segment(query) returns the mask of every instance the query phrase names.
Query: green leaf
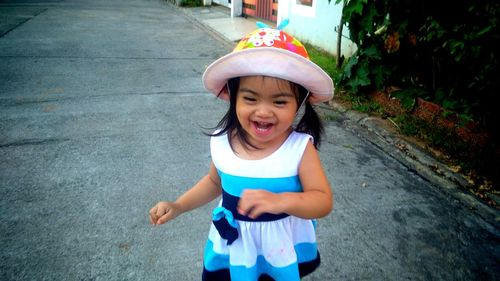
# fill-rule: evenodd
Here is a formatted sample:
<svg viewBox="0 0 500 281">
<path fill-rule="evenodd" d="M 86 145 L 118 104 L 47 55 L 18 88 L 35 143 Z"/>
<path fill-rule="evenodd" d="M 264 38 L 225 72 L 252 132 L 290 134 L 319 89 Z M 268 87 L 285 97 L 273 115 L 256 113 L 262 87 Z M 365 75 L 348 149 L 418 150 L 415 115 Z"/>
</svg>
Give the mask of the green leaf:
<svg viewBox="0 0 500 281">
<path fill-rule="evenodd" d="M 400 91 L 393 92 L 392 95 L 393 96 L 397 98 L 401 103 L 404 109 L 408 111 L 413 109 L 413 108 L 415 105 L 416 100 L 414 95 L 410 92 L 405 90 L 398 90 Z"/>
<path fill-rule="evenodd" d="M 477 36 L 482 36 L 484 34 L 488 33 L 492 28 L 492 26 L 488 26 L 486 27 L 477 33 Z"/>
<path fill-rule="evenodd" d="M 368 0 L 359 0 L 357 1 L 349 1 L 353 3 L 354 3 L 353 10 L 354 13 L 361 15 L 363 10 L 364 4 L 368 3 Z"/>
<path fill-rule="evenodd" d="M 350 0 L 344 8 L 343 11 L 344 17 L 345 15 L 346 22 L 349 22 L 353 14 L 363 15 L 362 14 L 362 12 L 364 4 L 367 3 L 368 0 Z"/>
<path fill-rule="evenodd" d="M 386 86 L 384 84 L 386 80 L 386 76 L 387 77 L 390 75 L 389 70 L 387 67 L 380 65 L 376 65 L 373 69 L 372 73 L 374 77 L 374 82 L 377 89 L 382 89 Z"/>
<path fill-rule="evenodd" d="M 379 60 L 380 58 L 381 60 L 381 52 L 377 46 L 373 44 L 361 51 L 362 54 L 365 55 L 370 58 Z"/>
<path fill-rule="evenodd" d="M 343 76 L 344 76 L 347 78 L 351 78 L 352 73 L 352 69 L 357 65 L 358 61 L 358 57 L 355 55 L 352 56 L 352 57 L 348 59 L 346 66 L 345 64 L 344 72 Z"/>
<path fill-rule="evenodd" d="M 366 86 L 371 84 L 371 80 L 369 78 L 369 70 L 367 66 L 365 66 L 357 69 L 354 79 L 356 80 L 357 84 L 362 86 Z"/>
</svg>

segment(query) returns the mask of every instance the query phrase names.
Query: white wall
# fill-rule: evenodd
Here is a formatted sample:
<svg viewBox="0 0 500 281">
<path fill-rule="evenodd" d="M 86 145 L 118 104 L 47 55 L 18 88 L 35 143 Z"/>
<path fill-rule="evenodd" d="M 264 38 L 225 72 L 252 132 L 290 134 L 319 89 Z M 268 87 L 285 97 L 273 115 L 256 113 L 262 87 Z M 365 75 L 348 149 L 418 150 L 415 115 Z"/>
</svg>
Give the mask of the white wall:
<svg viewBox="0 0 500 281">
<path fill-rule="evenodd" d="M 311 7 L 298 4 L 296 0 L 280 0 L 278 10 L 278 24 L 283 20 L 288 18 L 290 22 L 284 30 L 292 35 L 302 42 L 308 42 L 336 56 L 337 56 L 337 32 L 341 17 L 342 5 L 335 5 L 335 0 L 331 0 L 329 4 L 327 0 L 313 0 L 313 6 Z M 356 49 L 356 45 L 348 39 L 349 35 L 348 28 L 344 25 L 343 34 L 341 41 L 341 55 L 349 58 Z"/>
<path fill-rule="evenodd" d="M 228 0 L 212 0 L 212 2 L 220 5 L 225 6 L 229 8 L 232 6 L 228 3 Z"/>
</svg>

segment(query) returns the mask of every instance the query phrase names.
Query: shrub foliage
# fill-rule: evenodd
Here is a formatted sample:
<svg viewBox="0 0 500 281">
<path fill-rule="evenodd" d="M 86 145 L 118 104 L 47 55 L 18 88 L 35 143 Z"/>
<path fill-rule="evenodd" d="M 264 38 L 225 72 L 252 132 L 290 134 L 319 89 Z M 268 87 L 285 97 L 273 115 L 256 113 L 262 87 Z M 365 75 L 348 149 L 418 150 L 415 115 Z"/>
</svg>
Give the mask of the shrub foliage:
<svg viewBox="0 0 500 281">
<path fill-rule="evenodd" d="M 365 93 L 373 89 L 382 90 L 389 85 L 411 90 L 407 94 L 421 97 L 440 104 L 445 108 L 481 122 L 489 128 L 495 128 L 494 122 L 500 117 L 495 102 L 495 92 L 498 88 L 499 30 L 497 25 L 500 17 L 500 5 L 498 1 L 490 0 L 467 1 L 391 0 L 336 0 L 345 2 L 343 13 L 344 21 L 349 27 L 351 40 L 358 45 L 358 50 L 348 61 L 338 82 L 348 90 L 359 93 Z"/>
<path fill-rule="evenodd" d="M 388 88 L 401 90 L 395 94 L 402 102 L 410 105 L 418 97 L 439 104 L 449 112 L 458 113 L 461 120 L 479 125 L 490 136 L 487 144 L 480 147 L 461 148 L 462 152 L 457 154 L 468 154 L 467 163 L 491 177 L 495 185 L 500 183 L 498 171 L 500 167 L 500 136 L 497 123 L 500 118 L 496 94 L 499 88 L 498 64 L 500 51 L 498 22 L 500 18 L 500 2 L 494 0 L 458 1 L 444 0 L 440 1 L 416 0 L 336 0 L 336 4 L 343 2 L 343 22 L 349 27 L 350 39 L 359 47 L 354 55 L 346 61 L 337 80 L 338 85 L 352 93 L 361 95 Z"/>
</svg>

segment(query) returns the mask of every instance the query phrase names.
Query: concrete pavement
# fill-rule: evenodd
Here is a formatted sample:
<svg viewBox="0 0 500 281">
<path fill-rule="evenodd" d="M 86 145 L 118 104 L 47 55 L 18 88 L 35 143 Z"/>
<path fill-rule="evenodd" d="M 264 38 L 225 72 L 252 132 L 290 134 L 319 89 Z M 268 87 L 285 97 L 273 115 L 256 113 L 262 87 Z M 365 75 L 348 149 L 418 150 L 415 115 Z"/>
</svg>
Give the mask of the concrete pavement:
<svg viewBox="0 0 500 281">
<path fill-rule="evenodd" d="M 233 41 L 214 25 L 225 21 L 208 8 L 179 9 L 161 0 L 72 0 L 64 1 L 8 0 L 0 3 L 0 246 L 0 280 L 199 280 L 202 266 L 202 254 L 214 203 L 187 214 L 164 226 L 152 227 L 148 224 L 147 211 L 157 200 L 173 200 L 206 172 L 209 160 L 208 139 L 202 133 L 205 128 L 215 125 L 225 111 L 225 105 L 206 92 L 201 83 L 201 73 L 210 62 L 229 51 Z M 335 209 L 329 216 L 319 221 L 318 236 L 323 263 L 319 270 L 305 280 L 497 280 L 500 264 L 498 213 L 459 192 L 445 181 L 431 180 L 396 154 L 391 155 L 377 139 L 391 140 L 391 136 L 377 130 L 370 119 L 347 112 L 333 111 L 325 108 L 327 137 L 320 152 L 335 195 Z"/>
</svg>

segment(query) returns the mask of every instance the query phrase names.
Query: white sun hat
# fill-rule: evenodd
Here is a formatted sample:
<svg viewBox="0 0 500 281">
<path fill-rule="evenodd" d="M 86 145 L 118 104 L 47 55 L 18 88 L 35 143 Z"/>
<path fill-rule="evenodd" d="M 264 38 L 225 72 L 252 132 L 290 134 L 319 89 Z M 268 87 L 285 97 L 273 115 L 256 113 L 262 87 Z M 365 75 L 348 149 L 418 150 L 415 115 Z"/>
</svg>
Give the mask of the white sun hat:
<svg viewBox="0 0 500 281">
<path fill-rule="evenodd" d="M 244 37 L 237 45 L 232 52 L 220 58 L 207 67 L 202 78 L 205 88 L 222 99 L 229 100 L 228 92 L 226 86 L 228 80 L 235 77 L 252 76 L 266 76 L 278 78 L 290 81 L 300 85 L 307 89 L 310 93 L 309 101 L 313 104 L 324 102 L 329 100 L 333 97 L 334 87 L 331 77 L 317 65 L 311 61 L 305 48 L 298 40 L 281 30 L 266 27 L 255 30 Z"/>
</svg>

